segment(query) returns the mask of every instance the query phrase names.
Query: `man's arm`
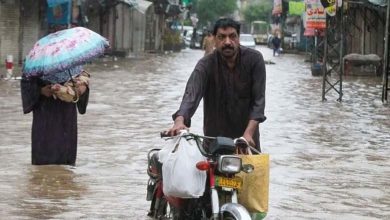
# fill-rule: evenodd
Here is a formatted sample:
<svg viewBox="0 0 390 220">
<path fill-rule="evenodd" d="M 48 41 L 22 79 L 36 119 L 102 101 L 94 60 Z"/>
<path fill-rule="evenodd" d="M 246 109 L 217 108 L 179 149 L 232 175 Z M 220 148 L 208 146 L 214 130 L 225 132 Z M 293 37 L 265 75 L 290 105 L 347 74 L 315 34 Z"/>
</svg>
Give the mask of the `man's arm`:
<svg viewBox="0 0 390 220">
<path fill-rule="evenodd" d="M 252 105 L 250 109 L 249 121 L 243 136 L 248 142 L 251 146 L 255 146 L 255 141 L 252 139 L 260 123 L 266 120 L 266 118 L 264 114 L 265 102 L 266 75 L 265 64 L 263 58 L 261 54 L 258 55 L 260 56 L 256 56 L 254 68 L 252 70 L 253 83 L 252 86 Z"/>
<path fill-rule="evenodd" d="M 249 120 L 249 122 L 243 135 L 244 138 L 248 141 L 249 145 L 254 146 L 256 145 L 253 139 L 253 136 L 255 132 L 258 127 L 259 122 L 255 120 Z"/>
<path fill-rule="evenodd" d="M 251 99 L 252 104 L 250 108 L 249 119 L 251 120 L 255 120 L 261 123 L 266 120 L 266 118 L 264 114 L 265 104 L 265 100 L 266 78 L 266 73 L 265 64 L 263 58 L 263 57 L 259 52 L 258 56 L 255 57 L 254 62 L 255 62 L 254 66 L 252 70 L 252 82 L 253 80 L 251 93 L 252 95 L 252 101 Z"/>
</svg>

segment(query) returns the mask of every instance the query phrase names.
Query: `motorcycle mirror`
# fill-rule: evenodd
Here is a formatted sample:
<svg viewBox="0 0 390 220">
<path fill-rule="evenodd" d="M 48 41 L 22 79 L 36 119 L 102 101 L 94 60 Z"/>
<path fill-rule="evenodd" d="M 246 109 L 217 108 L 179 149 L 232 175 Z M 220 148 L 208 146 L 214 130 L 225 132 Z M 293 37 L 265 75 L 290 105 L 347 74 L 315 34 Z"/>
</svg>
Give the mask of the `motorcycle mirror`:
<svg viewBox="0 0 390 220">
<path fill-rule="evenodd" d="M 242 171 L 246 173 L 250 173 L 253 172 L 254 168 L 255 167 L 251 164 L 243 164 L 242 167 Z"/>
</svg>

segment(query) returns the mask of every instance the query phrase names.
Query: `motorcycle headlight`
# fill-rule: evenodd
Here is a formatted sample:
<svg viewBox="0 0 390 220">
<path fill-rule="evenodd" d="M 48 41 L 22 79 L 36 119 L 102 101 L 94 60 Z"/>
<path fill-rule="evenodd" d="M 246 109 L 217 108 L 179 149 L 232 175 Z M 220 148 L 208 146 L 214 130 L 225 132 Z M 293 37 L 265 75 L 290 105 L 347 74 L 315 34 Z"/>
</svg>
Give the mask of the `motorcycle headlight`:
<svg viewBox="0 0 390 220">
<path fill-rule="evenodd" d="M 237 156 L 229 155 L 222 155 L 224 156 L 220 156 L 218 160 L 218 170 L 222 173 L 227 173 L 231 174 L 238 173 L 241 171 L 241 164 L 242 166 L 241 158 Z"/>
</svg>

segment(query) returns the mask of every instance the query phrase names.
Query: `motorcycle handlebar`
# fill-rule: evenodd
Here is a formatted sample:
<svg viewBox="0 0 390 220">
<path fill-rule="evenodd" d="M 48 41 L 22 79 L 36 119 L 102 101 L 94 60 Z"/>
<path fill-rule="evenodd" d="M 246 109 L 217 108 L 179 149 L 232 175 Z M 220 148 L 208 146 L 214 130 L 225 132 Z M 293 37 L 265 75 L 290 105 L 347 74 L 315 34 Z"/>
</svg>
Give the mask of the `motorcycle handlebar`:
<svg viewBox="0 0 390 220">
<path fill-rule="evenodd" d="M 167 132 L 169 131 L 164 131 L 160 132 L 160 137 L 163 138 L 170 138 L 181 135 L 196 135 L 191 133 L 190 133 L 186 130 L 182 130 L 178 133 L 180 134 L 175 135 L 171 135 Z"/>
<path fill-rule="evenodd" d="M 183 130 L 180 135 L 181 135 L 184 137 L 194 138 L 197 143 L 199 149 L 204 156 L 210 156 L 212 155 L 205 150 L 207 149 L 204 149 L 203 145 L 200 141 L 202 140 L 200 139 L 210 139 L 208 140 L 216 139 L 216 137 L 204 136 L 199 135 L 191 133 L 186 130 Z M 260 151 L 249 145 L 248 141 L 243 137 L 238 137 L 240 138 L 233 139 L 235 146 L 242 149 L 251 148 L 249 149 L 259 154 L 261 153 L 261 149 Z M 161 138 L 168 137 L 174 137 L 168 134 L 164 131 L 159 133 Z"/>
<path fill-rule="evenodd" d="M 203 136 L 195 134 L 188 132 L 188 130 L 183 130 L 180 132 L 181 133 L 175 136 L 181 136 L 188 139 L 189 138 L 191 138 L 195 140 L 197 144 L 198 148 L 202 154 L 202 155 L 208 157 L 212 155 L 206 151 L 203 146 L 201 138 L 202 139 L 215 139 L 215 137 Z M 164 131 L 160 132 L 160 137 L 163 138 L 171 138 L 175 137 L 168 134 Z"/>
<path fill-rule="evenodd" d="M 162 138 L 167 137 L 171 137 L 169 134 L 164 131 L 160 132 L 160 137 Z"/>
</svg>

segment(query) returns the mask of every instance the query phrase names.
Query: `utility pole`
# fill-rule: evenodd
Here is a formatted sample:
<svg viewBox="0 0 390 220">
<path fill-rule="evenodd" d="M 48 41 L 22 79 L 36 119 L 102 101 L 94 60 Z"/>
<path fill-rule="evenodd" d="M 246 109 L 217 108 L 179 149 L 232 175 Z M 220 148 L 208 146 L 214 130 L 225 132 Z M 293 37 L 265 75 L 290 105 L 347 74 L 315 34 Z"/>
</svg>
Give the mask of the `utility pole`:
<svg viewBox="0 0 390 220">
<path fill-rule="evenodd" d="M 343 36 L 344 28 L 344 23 L 343 6 L 339 7 L 341 8 L 337 8 L 336 16 L 331 16 L 327 15 L 326 24 L 324 52 L 323 67 L 323 73 L 322 96 L 322 101 L 326 101 L 326 94 L 331 90 L 336 91 L 339 95 L 337 101 L 341 102 L 343 94 L 342 89 L 343 72 L 342 69 L 343 62 L 342 61 L 344 53 L 343 49 L 344 39 L 344 34 Z M 332 82 L 330 78 L 332 71 L 339 77 L 336 82 Z M 338 61 L 335 62 L 333 55 L 334 54 L 338 55 Z"/>
<path fill-rule="evenodd" d="M 388 102 L 388 91 L 390 90 L 389 85 L 389 71 L 390 73 L 389 64 L 389 54 L 390 56 L 389 45 L 390 26 L 389 22 L 390 24 L 389 18 L 390 20 L 390 0 L 388 0 L 387 4 L 387 8 L 385 36 L 385 42 L 384 53 L 383 60 L 384 58 L 383 67 L 383 78 L 382 97 L 382 102 Z"/>
</svg>

